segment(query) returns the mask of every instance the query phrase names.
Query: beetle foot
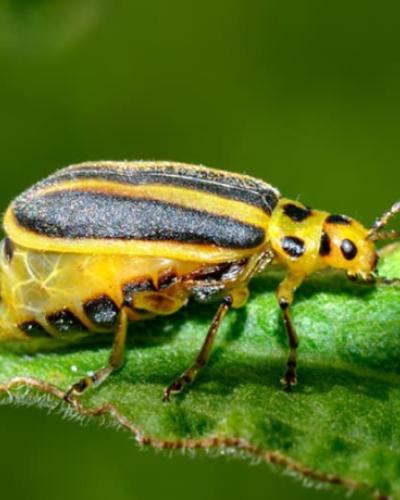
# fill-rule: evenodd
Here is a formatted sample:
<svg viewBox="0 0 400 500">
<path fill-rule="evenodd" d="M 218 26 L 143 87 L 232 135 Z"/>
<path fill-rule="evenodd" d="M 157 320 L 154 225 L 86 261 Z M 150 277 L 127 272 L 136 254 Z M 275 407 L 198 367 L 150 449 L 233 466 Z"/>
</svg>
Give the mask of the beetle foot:
<svg viewBox="0 0 400 500">
<path fill-rule="evenodd" d="M 164 392 L 162 400 L 165 404 L 166 403 L 170 402 L 172 393 L 173 394 L 177 394 L 181 392 L 183 388 L 189 381 L 186 380 L 184 376 L 181 376 L 168 386 L 164 391 Z"/>
<path fill-rule="evenodd" d="M 288 392 L 290 392 L 297 383 L 297 378 L 296 374 L 297 373 L 292 370 L 288 370 L 285 374 L 283 378 L 282 377 L 281 382 L 284 386 L 284 390 Z"/>
<path fill-rule="evenodd" d="M 83 378 L 76 383 L 74 384 L 66 391 L 63 400 L 69 403 L 72 401 L 72 400 L 74 396 L 79 396 L 83 394 L 90 386 L 94 384 L 95 381 L 93 377 L 88 376 Z"/>
</svg>

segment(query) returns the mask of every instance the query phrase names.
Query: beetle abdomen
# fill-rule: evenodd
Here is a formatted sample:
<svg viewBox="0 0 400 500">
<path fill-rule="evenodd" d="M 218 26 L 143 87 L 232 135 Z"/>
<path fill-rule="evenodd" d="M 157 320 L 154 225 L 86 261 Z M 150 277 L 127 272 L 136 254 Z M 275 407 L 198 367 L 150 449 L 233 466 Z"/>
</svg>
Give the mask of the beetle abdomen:
<svg viewBox="0 0 400 500">
<path fill-rule="evenodd" d="M 71 333 L 108 332 L 115 330 L 121 308 L 126 307 L 131 322 L 159 315 L 172 314 L 182 307 L 194 292 L 197 284 L 203 286 L 214 285 L 217 280 L 222 287 L 236 278 L 245 267 L 246 261 L 207 268 L 196 263 L 174 261 L 169 259 L 123 256 L 98 256 L 34 251 L 19 246 L 6 239 L 2 245 L 0 260 L 1 285 L 0 318 L 0 339 L 51 336 L 69 338 Z"/>
<path fill-rule="evenodd" d="M 106 254 L 147 255 L 199 262 L 220 262 L 238 259 L 252 254 L 266 242 L 269 218 L 279 199 L 279 193 L 266 183 L 250 177 L 190 165 L 160 162 L 106 162 L 81 164 L 64 169 L 37 184 L 18 197 L 9 208 L 5 217 L 5 230 L 14 242 L 29 248 L 50 251 L 89 254 Z"/>
</svg>

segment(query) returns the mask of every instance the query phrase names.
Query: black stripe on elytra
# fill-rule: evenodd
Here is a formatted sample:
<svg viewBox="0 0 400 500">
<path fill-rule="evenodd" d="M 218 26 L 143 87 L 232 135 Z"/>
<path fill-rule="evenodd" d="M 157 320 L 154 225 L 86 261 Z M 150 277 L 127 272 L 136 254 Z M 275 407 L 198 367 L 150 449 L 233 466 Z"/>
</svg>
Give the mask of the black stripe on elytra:
<svg viewBox="0 0 400 500">
<path fill-rule="evenodd" d="M 322 256 L 326 256 L 330 254 L 331 250 L 331 241 L 328 235 L 325 231 L 323 231 L 321 237 L 319 251 L 319 255 Z"/>
<path fill-rule="evenodd" d="M 18 326 L 20 330 L 24 332 L 27 336 L 34 338 L 37 338 L 50 337 L 50 335 L 38 322 L 34 321 L 28 321 L 18 325 Z"/>
<path fill-rule="evenodd" d="M 65 333 L 71 331 L 87 331 L 87 327 L 67 308 L 48 315 L 46 318 L 50 325 L 54 327 L 61 333 Z"/>
<path fill-rule="evenodd" d="M 122 290 L 124 298 L 124 304 L 129 306 L 132 304 L 133 298 L 136 293 L 147 291 L 155 291 L 156 289 L 154 285 L 152 280 L 149 278 L 147 279 L 131 281 L 123 285 Z"/>
<path fill-rule="evenodd" d="M 17 198 L 13 206 L 16 219 L 21 226 L 40 235 L 69 239 L 97 239 L 163 241 L 175 241 L 196 244 L 209 244 L 227 248 L 254 248 L 264 241 L 265 234 L 263 229 L 237 220 L 232 217 L 219 215 L 170 203 L 140 198 L 112 195 L 100 192 L 75 191 L 71 190 L 50 193 L 28 199 L 23 197 Z"/>
<path fill-rule="evenodd" d="M 283 206 L 283 208 L 284 214 L 290 218 L 292 220 L 296 222 L 301 222 L 308 218 L 312 213 L 312 212 L 311 208 L 301 207 L 292 203 L 288 203 Z"/>
<path fill-rule="evenodd" d="M 109 165 L 102 167 L 92 164 L 70 169 L 63 169 L 37 184 L 29 191 L 57 184 L 64 181 L 75 180 L 104 180 L 133 185 L 145 185 L 156 184 L 189 188 L 214 194 L 225 198 L 244 202 L 258 207 L 271 214 L 278 202 L 280 197 L 279 192 L 262 181 L 254 178 L 235 176 L 223 171 L 217 172 L 205 168 L 188 167 L 184 165 L 160 165 L 156 167 L 133 166 L 126 168 L 120 168 Z"/>
<path fill-rule="evenodd" d="M 345 225 L 350 225 L 351 223 L 351 219 L 344 215 L 334 214 L 332 214 L 327 217 L 325 222 L 328 223 L 332 224 Z"/>
<path fill-rule="evenodd" d="M 83 307 L 85 312 L 88 317 L 95 325 L 103 327 L 110 327 L 114 326 L 117 322 L 119 313 L 119 309 L 112 299 L 106 295 L 101 296 L 90 300 L 85 303 Z"/>
<path fill-rule="evenodd" d="M 14 244 L 11 240 L 11 239 L 7 237 L 4 239 L 3 248 L 6 259 L 9 263 L 11 262 L 14 254 Z"/>
<path fill-rule="evenodd" d="M 303 240 L 297 237 L 293 236 L 287 236 L 281 239 L 281 245 L 286 254 L 295 259 L 300 258 L 304 254 L 305 250 L 305 244 Z"/>
</svg>

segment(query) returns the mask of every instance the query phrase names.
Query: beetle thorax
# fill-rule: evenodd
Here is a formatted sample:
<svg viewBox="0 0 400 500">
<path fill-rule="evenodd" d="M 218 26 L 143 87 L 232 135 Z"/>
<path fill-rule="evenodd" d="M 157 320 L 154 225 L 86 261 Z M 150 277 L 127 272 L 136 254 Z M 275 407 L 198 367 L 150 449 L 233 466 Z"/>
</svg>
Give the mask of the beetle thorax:
<svg viewBox="0 0 400 500">
<path fill-rule="evenodd" d="M 321 237 L 324 222 L 328 214 L 325 212 L 314 210 L 296 201 L 285 199 L 281 199 L 273 214 L 270 222 L 269 233 L 270 243 L 275 254 L 277 262 L 290 269 L 293 273 L 307 275 L 319 268 L 321 264 L 319 252 L 321 243 Z"/>
</svg>

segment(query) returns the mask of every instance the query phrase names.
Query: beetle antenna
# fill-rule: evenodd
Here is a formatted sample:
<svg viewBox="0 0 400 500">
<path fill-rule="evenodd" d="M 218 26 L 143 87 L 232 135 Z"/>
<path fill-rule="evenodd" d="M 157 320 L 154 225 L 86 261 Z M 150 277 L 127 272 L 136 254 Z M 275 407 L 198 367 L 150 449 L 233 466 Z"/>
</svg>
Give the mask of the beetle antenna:
<svg viewBox="0 0 400 500">
<path fill-rule="evenodd" d="M 372 234 L 371 233 L 368 235 L 368 239 L 372 241 L 385 240 L 393 240 L 400 239 L 400 232 L 394 230 L 392 231 L 377 232 Z"/>
<path fill-rule="evenodd" d="M 400 232 L 394 231 L 380 232 L 381 229 L 385 227 L 392 217 L 393 218 L 396 214 L 400 213 L 400 201 L 397 201 L 393 206 L 380 217 L 377 219 L 371 228 L 368 235 L 368 239 L 374 241 L 388 239 L 398 239 L 400 236 Z"/>
</svg>

